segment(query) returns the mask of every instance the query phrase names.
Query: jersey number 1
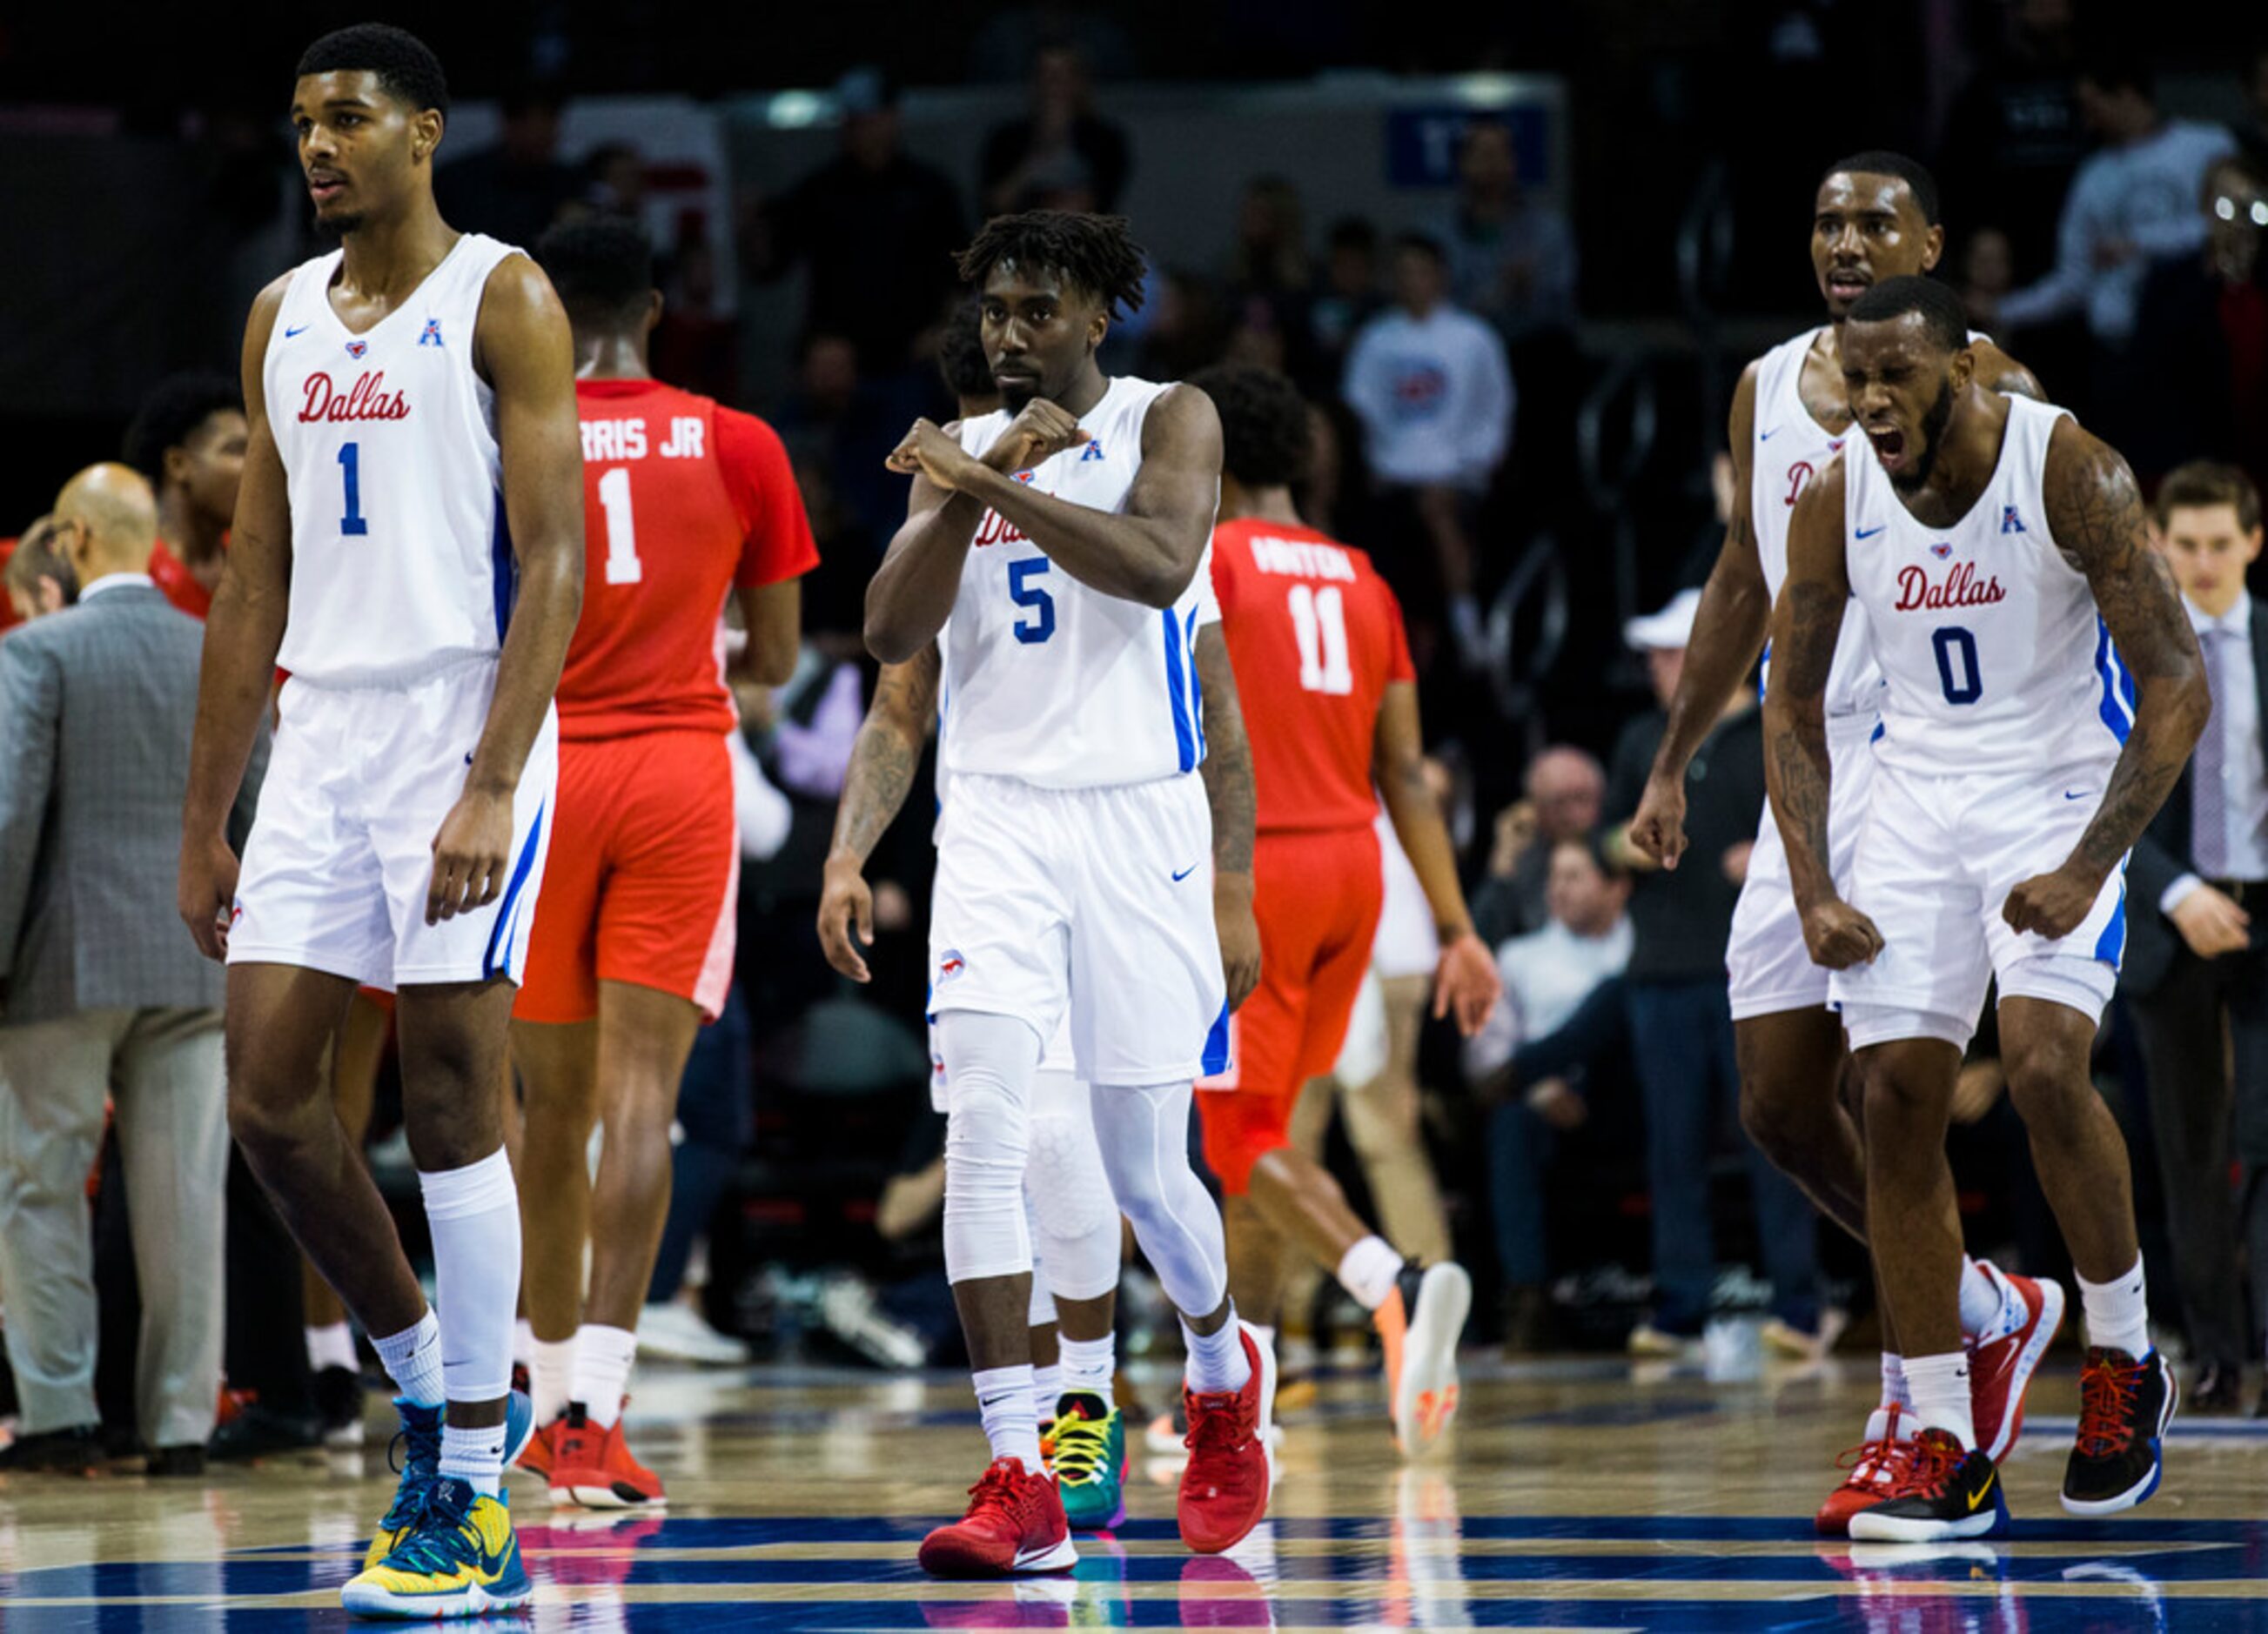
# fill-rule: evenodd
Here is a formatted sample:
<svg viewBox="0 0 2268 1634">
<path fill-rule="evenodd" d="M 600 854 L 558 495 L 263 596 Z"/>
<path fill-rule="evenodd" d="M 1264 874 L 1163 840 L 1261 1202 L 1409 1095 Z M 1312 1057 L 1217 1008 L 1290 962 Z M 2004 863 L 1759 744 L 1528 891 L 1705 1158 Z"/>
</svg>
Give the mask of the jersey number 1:
<svg viewBox="0 0 2268 1634">
<path fill-rule="evenodd" d="M 1289 591 L 1289 606 L 1300 660 L 1300 684 L 1305 690 L 1329 695 L 1351 695 L 1354 688 L 1342 591 L 1335 585 L 1316 589 L 1307 585 L 1296 585 Z"/>
<path fill-rule="evenodd" d="M 629 472 L 626 467 L 615 467 L 601 474 L 597 488 L 603 512 L 606 534 L 606 583 L 616 585 L 639 583 L 642 578 L 642 563 L 637 555 Z"/>
<path fill-rule="evenodd" d="M 342 474 L 344 511 L 340 531 L 343 537 L 365 536 L 368 531 L 367 520 L 361 513 L 359 500 L 359 443 L 350 441 L 340 446 L 337 457 Z"/>
</svg>

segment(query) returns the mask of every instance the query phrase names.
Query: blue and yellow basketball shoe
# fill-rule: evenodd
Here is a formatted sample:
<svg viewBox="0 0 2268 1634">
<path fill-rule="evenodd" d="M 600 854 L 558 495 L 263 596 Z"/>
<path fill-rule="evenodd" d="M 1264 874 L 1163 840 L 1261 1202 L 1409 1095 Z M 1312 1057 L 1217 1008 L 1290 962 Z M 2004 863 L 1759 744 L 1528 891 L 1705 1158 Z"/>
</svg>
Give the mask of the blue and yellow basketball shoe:
<svg viewBox="0 0 2268 1634">
<path fill-rule="evenodd" d="M 379 1525 L 363 1562 L 364 1571 L 376 1565 L 397 1547 L 414 1525 L 422 1508 L 424 1490 L 438 1478 L 446 1408 L 421 1406 L 398 1396 L 394 1400 L 402 1422 L 394 1444 L 401 1450 L 401 1478 L 394 1498 Z M 504 1464 L 508 1469 L 532 1437 L 534 1429 L 532 1402 L 524 1393 L 513 1389 L 507 1396 Z"/>
<path fill-rule="evenodd" d="M 351 1613 L 363 1616 L 424 1619 L 479 1616 L 522 1605 L 532 1597 L 533 1585 L 525 1571 L 508 1507 L 503 1498 L 476 1494 L 468 1483 L 455 1477 L 438 1477 L 423 1488 L 423 1502 L 412 1527 L 390 1554 L 349 1581 L 342 1589 L 342 1604 Z"/>
</svg>

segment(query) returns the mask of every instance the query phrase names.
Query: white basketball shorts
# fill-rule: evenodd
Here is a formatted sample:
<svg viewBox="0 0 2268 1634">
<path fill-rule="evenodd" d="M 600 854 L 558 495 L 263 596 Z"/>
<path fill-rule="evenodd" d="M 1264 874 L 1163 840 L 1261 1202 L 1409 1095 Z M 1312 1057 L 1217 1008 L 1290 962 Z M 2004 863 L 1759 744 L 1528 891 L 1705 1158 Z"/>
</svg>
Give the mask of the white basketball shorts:
<svg viewBox="0 0 2268 1634">
<path fill-rule="evenodd" d="M 1765 1014 L 1825 1007 L 1829 1001 L 1829 972 L 1810 959 L 1792 892 L 1786 847 L 1772 810 L 1767 802 L 1734 917 L 1727 953 L 1732 1015 L 1735 1021 Z M 1874 769 L 1872 740 L 1880 732 L 1880 715 L 1872 712 L 1830 718 L 1826 725 L 1830 762 L 1830 870 L 1840 887 L 1847 887 Z M 1688 857 L 1683 865 L 1712 865 L 1715 859 Z"/>
<path fill-rule="evenodd" d="M 1055 791 L 996 776 L 957 775 L 937 830 L 938 867 L 931 931 L 931 1005 L 933 1014 L 961 1010 L 1018 1016 L 1049 1040 L 1067 1016 L 1078 1076 L 1098 1086 L 1152 1085 L 1195 1080 L 1220 1039 L 1225 983 L 1213 916 L 1211 820 L 1201 778 L 1187 774 L 1129 785 Z"/>
<path fill-rule="evenodd" d="M 2023 997 L 2058 1002 L 2098 1019 L 2112 995 L 2125 940 L 2124 862 L 2106 881 L 2087 916 L 2070 934 L 2054 940 L 2012 930 L 2002 914 L 2015 886 L 2061 865 L 2094 815 L 2108 783 L 2107 765 L 2049 777 L 2035 771 L 1994 776 L 1929 777 L 1878 764 L 1845 898 L 1871 918 L 1883 938 L 1884 948 L 1871 964 L 1832 974 L 1830 988 L 1854 1049 L 1907 1037 L 1935 1037 L 1964 1048 L 1978 1019 L 1988 984 L 1997 977 L 2000 1000 Z"/>
<path fill-rule="evenodd" d="M 520 978 L 549 844 L 557 761 L 556 717 L 549 714 L 526 761 L 513 803 L 513 830 L 504 887 L 494 902 L 430 925 L 425 918 L 436 834 L 458 798 L 486 723 L 497 670 L 493 659 L 475 659 L 405 688 L 331 688 L 291 680 L 280 694 L 280 723 L 241 868 L 228 945 L 229 963 L 283 963 L 328 972 L 379 989 Z"/>
</svg>

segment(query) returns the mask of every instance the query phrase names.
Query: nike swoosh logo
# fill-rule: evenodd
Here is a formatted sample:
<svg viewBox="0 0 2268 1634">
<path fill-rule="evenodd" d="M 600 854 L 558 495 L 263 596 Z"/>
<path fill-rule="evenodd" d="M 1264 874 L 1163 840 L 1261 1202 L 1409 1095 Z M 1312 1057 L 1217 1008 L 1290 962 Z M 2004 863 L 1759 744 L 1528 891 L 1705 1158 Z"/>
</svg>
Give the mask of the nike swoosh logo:
<svg viewBox="0 0 2268 1634">
<path fill-rule="evenodd" d="M 1771 429 L 1759 432 L 1759 441 L 1769 441 L 1783 427 L 1776 426 Z"/>
<path fill-rule="evenodd" d="M 2088 798 L 2087 791 L 2073 792 L 2066 791 L 2063 797 L 2067 801 L 2079 800 Z"/>
<path fill-rule="evenodd" d="M 1195 871 L 1196 864 L 1189 867 L 1173 873 L 1172 880 L 1177 883 L 1184 880 Z"/>
<path fill-rule="evenodd" d="M 1886 530 L 1887 525 L 1879 525 L 1873 528 L 1857 530 L 1853 537 L 1860 540 L 1868 539 Z"/>
<path fill-rule="evenodd" d="M 1968 1511 L 1972 1513 L 1977 1510 L 1984 1500 L 1991 1495 L 1997 1476 L 1997 1468 L 1990 1475 L 1983 1486 L 1968 1498 Z"/>
<path fill-rule="evenodd" d="M 294 337 L 304 332 L 310 326 L 304 325 L 294 328 L 287 328 L 284 333 L 284 337 L 287 339 Z"/>
</svg>

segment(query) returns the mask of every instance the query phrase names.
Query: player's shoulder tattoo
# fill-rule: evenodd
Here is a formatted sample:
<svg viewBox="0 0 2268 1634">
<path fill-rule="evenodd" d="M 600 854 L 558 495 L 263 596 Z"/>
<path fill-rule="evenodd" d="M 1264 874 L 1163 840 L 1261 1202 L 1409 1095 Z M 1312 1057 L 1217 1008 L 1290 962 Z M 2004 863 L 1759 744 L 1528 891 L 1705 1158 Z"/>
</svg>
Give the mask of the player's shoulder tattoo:
<svg viewBox="0 0 2268 1634">
<path fill-rule="evenodd" d="M 2139 488 L 2126 461 L 2116 451 L 2071 420 L 2065 419 L 2051 436 L 2043 478 L 2043 493 L 2050 529 L 2058 548 L 2074 567 L 2089 574 L 2128 567 L 2136 555 L 2148 552 L 2145 509 Z"/>
</svg>

